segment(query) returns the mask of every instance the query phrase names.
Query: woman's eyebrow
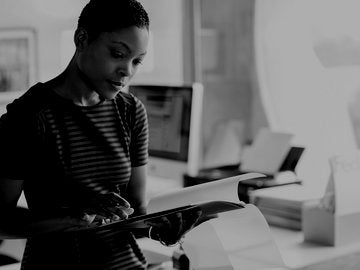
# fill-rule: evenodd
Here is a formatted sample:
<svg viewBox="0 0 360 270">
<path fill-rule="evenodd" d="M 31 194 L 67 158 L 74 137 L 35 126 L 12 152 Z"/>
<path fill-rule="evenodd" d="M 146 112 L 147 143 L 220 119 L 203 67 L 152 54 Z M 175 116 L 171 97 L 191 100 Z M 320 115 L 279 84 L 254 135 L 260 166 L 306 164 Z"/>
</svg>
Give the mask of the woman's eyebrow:
<svg viewBox="0 0 360 270">
<path fill-rule="evenodd" d="M 113 44 L 120 45 L 130 53 L 131 51 L 130 47 L 125 43 L 121 41 L 112 41 Z"/>
<path fill-rule="evenodd" d="M 121 41 L 112 41 L 113 44 L 120 45 L 126 49 L 127 51 L 127 53 L 131 53 L 132 51 L 130 47 L 125 43 Z M 143 56 L 147 54 L 146 50 L 145 52 L 144 52 L 140 54 L 139 55 L 139 56 Z"/>
</svg>

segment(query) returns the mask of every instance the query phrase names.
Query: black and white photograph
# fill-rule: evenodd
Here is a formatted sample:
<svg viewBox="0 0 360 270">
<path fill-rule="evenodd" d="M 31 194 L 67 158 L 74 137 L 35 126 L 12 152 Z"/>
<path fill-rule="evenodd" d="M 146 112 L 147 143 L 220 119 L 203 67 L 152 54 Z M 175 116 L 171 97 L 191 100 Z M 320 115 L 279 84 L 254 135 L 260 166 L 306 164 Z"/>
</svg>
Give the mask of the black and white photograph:
<svg viewBox="0 0 360 270">
<path fill-rule="evenodd" d="M 360 46 L 360 0 L 0 0 L 0 270 L 326 270 L 360 270 Z"/>
</svg>

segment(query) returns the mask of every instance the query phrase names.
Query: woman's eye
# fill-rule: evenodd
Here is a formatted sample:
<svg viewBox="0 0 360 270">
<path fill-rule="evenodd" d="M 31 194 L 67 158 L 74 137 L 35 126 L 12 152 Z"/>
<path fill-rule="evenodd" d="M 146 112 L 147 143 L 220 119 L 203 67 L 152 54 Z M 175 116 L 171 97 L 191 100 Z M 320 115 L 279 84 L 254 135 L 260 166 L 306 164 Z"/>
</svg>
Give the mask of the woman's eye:
<svg viewBox="0 0 360 270">
<path fill-rule="evenodd" d="M 113 52 L 115 51 L 111 52 L 112 57 L 117 58 L 124 58 L 125 56 L 125 54 L 120 52 Z"/>
<path fill-rule="evenodd" d="M 136 59 L 133 61 L 134 65 L 138 65 L 142 64 L 143 59 Z"/>
</svg>

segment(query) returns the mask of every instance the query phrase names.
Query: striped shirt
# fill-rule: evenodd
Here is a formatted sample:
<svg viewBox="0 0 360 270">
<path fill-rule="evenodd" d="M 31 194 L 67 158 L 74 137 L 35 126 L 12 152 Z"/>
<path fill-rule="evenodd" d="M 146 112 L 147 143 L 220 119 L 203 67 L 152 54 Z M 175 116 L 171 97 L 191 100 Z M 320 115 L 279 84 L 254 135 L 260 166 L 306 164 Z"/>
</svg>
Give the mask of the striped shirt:
<svg viewBox="0 0 360 270">
<path fill-rule="evenodd" d="M 6 168 L 0 174 L 8 178 L 24 179 L 24 190 L 30 210 L 37 214 L 48 214 L 63 207 L 78 209 L 84 205 L 95 195 L 111 192 L 115 192 L 126 198 L 127 184 L 130 178 L 131 167 L 141 166 L 147 163 L 148 130 L 146 114 L 143 104 L 131 94 L 120 93 L 114 100 L 105 100 L 96 105 L 87 107 L 77 106 L 71 102 L 57 95 L 43 84 L 38 84 L 30 89 L 25 95 L 8 107 L 8 112 L 0 119 L 1 147 L 8 150 L 1 154 L 1 161 L 6 160 Z M 22 269 L 146 269 L 146 262 L 132 234 L 114 231 L 97 230 L 95 231 L 47 236 L 28 239 L 22 263 Z"/>
</svg>

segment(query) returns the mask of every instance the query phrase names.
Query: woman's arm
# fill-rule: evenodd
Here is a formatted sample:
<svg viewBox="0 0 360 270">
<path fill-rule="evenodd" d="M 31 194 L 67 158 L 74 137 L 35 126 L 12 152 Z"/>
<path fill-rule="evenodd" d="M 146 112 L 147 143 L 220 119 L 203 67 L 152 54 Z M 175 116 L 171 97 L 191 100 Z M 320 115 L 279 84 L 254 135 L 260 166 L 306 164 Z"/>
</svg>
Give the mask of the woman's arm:
<svg viewBox="0 0 360 270">
<path fill-rule="evenodd" d="M 177 214 L 172 215 L 167 218 L 161 218 L 152 224 L 150 223 L 152 229 L 138 229 L 134 232 L 137 237 L 148 237 L 160 241 L 165 244 L 174 244 L 188 231 L 195 226 L 201 214 L 201 213 L 196 210 L 195 212 L 189 212 L 187 215 Z M 146 165 L 142 166 L 132 168 L 132 175 L 129 182 L 127 192 L 128 197 L 127 198 L 130 204 L 134 209 L 136 215 L 146 214 Z"/>
<path fill-rule="evenodd" d="M 0 181 L 0 239 L 13 238 L 25 238 L 19 227 L 19 222 L 23 221 L 22 223 L 23 225 L 28 218 L 28 211 L 25 209 L 17 209 L 17 203 L 22 191 L 23 181 L 21 180 L 14 180 L 1 178 Z"/>
<path fill-rule="evenodd" d="M 127 198 L 131 206 L 135 210 L 133 215 L 141 215 L 146 214 L 146 205 L 147 207 L 146 198 L 146 165 L 142 165 L 144 166 L 132 167 L 131 172 L 131 176 L 127 189 Z"/>
<path fill-rule="evenodd" d="M 71 229 L 79 229 L 89 225 L 88 222 L 81 219 L 68 216 L 53 217 L 43 218 L 33 217 L 28 209 L 17 207 L 17 203 L 22 191 L 23 184 L 23 180 L 16 180 L 0 178 L 0 239 L 22 238 L 26 238 L 44 233 L 68 230 Z"/>
<path fill-rule="evenodd" d="M 133 216 L 146 214 L 146 208 L 147 204 L 146 199 L 146 165 L 142 165 L 144 166 L 132 167 L 131 176 L 127 189 L 127 198 L 131 206 L 135 210 Z M 138 229 L 133 232 L 136 238 L 147 237 L 149 236 L 149 229 Z"/>
</svg>

